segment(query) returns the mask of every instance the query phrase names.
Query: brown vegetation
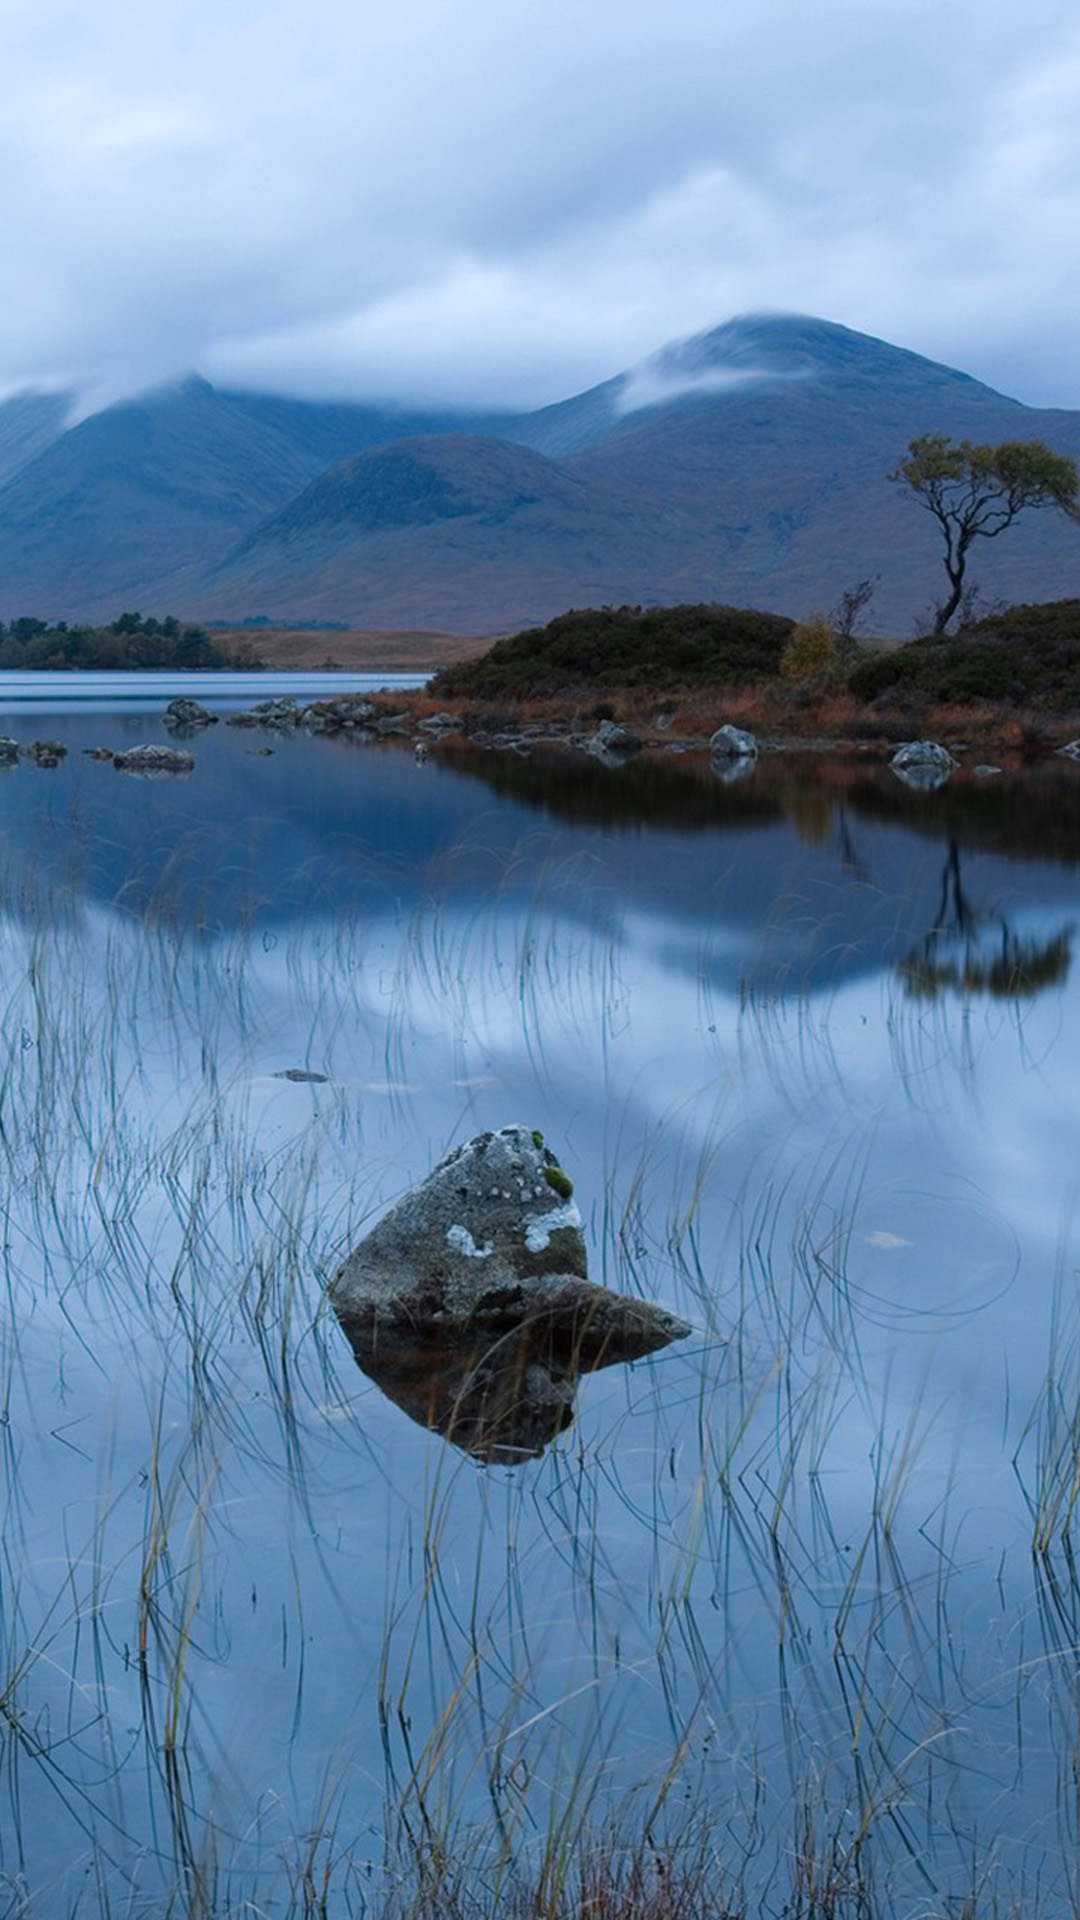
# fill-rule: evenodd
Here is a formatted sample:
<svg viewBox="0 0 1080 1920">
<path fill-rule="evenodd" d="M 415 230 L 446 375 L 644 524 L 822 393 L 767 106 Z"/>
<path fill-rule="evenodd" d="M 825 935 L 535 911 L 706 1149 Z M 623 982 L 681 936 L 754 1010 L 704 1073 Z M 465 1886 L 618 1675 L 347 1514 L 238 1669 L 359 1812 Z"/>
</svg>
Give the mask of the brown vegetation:
<svg viewBox="0 0 1080 1920">
<path fill-rule="evenodd" d="M 470 659 L 485 652 L 493 643 L 494 636 L 480 638 L 427 630 L 338 629 L 261 626 L 213 627 L 214 638 L 229 649 L 247 644 L 268 668 L 282 670 L 336 667 L 366 671 L 424 672 Z"/>
</svg>

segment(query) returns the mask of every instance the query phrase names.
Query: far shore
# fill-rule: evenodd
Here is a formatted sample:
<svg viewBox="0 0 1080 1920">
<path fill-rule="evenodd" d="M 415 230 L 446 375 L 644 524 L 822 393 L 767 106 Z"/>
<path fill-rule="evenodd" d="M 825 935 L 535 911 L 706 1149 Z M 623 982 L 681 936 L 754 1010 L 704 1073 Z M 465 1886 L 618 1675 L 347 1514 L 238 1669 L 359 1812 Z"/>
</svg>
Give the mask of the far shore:
<svg viewBox="0 0 1080 1920">
<path fill-rule="evenodd" d="M 435 630 L 353 629 L 346 630 L 293 628 L 284 625 L 221 627 L 207 628 L 216 642 L 231 648 L 249 648 L 268 669 L 280 671 L 330 669 L 357 670 L 365 673 L 383 671 L 421 672 L 459 663 L 485 653 L 501 635 L 465 636 Z"/>
</svg>

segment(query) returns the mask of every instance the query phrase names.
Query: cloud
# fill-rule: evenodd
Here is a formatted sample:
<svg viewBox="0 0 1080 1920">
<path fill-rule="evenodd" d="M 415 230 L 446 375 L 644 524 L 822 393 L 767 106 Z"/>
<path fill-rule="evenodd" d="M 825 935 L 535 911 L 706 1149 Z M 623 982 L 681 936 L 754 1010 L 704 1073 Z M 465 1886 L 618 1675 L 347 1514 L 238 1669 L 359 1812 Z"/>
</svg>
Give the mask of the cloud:
<svg viewBox="0 0 1080 1920">
<path fill-rule="evenodd" d="M 1023 15 L 999 4 L 824 0 L 811 18 L 792 0 L 722 11 L 706 0 L 674 0 L 661 11 L 641 0 L 558 0 L 497 9 L 490 0 L 405 0 L 391 11 L 316 0 L 307 6 L 162 0 L 151 9 L 10 0 L 1 27 L 0 167 L 5 181 L 5 278 L 11 293 L 0 313 L 0 386 L 66 378 L 105 396 L 199 367 L 212 377 L 313 392 L 536 404 L 619 371 L 670 340 L 760 307 L 812 310 L 950 360 L 1029 397 L 1080 400 L 1080 347 L 1071 335 L 1080 268 L 1067 241 L 1077 224 L 1080 44 L 1066 0 L 1033 0 Z"/>
</svg>

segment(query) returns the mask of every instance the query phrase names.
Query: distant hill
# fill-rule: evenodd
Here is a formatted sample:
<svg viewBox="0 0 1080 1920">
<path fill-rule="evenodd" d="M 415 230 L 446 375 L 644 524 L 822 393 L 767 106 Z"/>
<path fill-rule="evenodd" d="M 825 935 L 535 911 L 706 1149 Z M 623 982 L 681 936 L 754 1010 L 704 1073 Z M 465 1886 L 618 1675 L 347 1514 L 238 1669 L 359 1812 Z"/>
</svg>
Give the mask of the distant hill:
<svg viewBox="0 0 1080 1920">
<path fill-rule="evenodd" d="M 664 537 L 663 516 L 650 501 L 611 482 L 597 482 L 532 450 L 491 436 L 449 434 L 411 439 L 372 449 L 328 471 L 254 531 L 209 578 L 210 605 L 269 604 L 284 614 L 327 616 L 361 590 L 365 603 L 390 607 L 387 625 L 429 625 L 428 608 L 439 606 L 441 625 L 465 632 L 526 624 L 574 601 L 601 602 L 647 592 L 652 581 L 646 556 Z"/>
<path fill-rule="evenodd" d="M 589 391 L 528 415 L 451 416 L 216 392 L 199 380 L 111 408 L 67 430 L 30 395 L 22 429 L 10 400 L 0 413 L 0 617 L 94 618 L 131 606 L 193 619 L 338 619 L 359 627 L 434 627 L 471 635 L 537 624 L 572 606 L 712 601 L 799 615 L 830 605 L 859 578 L 881 576 L 869 621 L 879 630 L 907 635 L 943 588 L 936 528 L 886 476 L 916 434 L 933 431 L 985 440 L 1036 437 L 1080 457 L 1080 413 L 1029 409 L 959 372 L 827 321 L 795 316 L 747 316 L 668 349 Z M 971 576 L 990 599 L 1041 601 L 1074 594 L 1080 581 L 1080 532 L 1050 514 L 1032 514 L 972 555 Z"/>
</svg>

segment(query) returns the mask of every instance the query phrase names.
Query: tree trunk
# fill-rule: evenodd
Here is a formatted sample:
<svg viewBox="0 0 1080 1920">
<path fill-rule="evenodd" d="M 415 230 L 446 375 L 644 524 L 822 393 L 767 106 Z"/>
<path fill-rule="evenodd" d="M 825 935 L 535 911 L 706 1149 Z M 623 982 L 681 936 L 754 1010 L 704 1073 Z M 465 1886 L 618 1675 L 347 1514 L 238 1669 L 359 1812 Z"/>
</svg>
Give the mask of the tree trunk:
<svg viewBox="0 0 1080 1920">
<path fill-rule="evenodd" d="M 934 633 L 935 638 L 944 637 L 948 626 L 959 606 L 962 597 L 963 581 L 966 562 L 966 556 L 960 553 L 952 566 L 946 561 L 946 568 L 951 587 L 950 595 L 936 610 Z"/>
</svg>

